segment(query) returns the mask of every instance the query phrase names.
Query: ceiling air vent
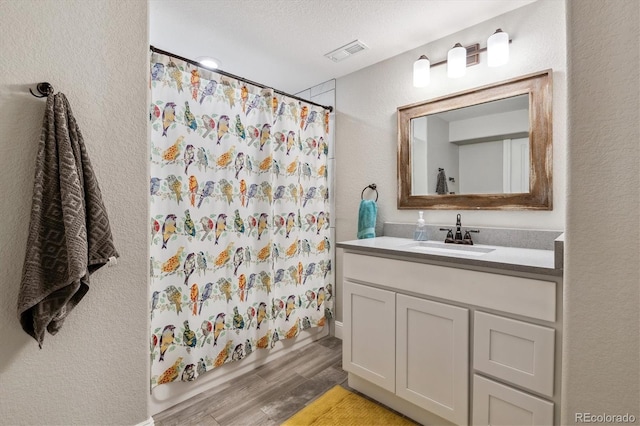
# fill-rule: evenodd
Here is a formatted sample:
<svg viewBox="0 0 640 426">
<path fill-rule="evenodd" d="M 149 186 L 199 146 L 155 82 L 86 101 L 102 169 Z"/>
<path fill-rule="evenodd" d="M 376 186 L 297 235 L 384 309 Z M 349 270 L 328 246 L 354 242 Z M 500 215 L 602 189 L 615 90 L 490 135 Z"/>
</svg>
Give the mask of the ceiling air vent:
<svg viewBox="0 0 640 426">
<path fill-rule="evenodd" d="M 362 42 L 358 40 L 356 40 L 331 52 L 324 55 L 326 57 L 330 59 L 335 62 L 342 61 L 350 56 L 369 48 Z"/>
</svg>

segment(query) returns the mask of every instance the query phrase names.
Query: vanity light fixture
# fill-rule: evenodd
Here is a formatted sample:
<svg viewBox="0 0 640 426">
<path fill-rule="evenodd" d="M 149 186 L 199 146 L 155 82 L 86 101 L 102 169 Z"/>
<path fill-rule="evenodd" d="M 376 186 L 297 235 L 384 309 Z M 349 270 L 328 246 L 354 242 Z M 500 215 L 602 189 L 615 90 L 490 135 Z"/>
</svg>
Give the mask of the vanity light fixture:
<svg viewBox="0 0 640 426">
<path fill-rule="evenodd" d="M 460 43 L 456 43 L 453 48 L 448 51 L 447 60 L 447 74 L 449 78 L 458 78 L 464 76 L 466 73 L 466 65 L 467 50 Z"/>
<path fill-rule="evenodd" d="M 477 43 L 465 47 L 458 43 L 448 52 L 447 59 L 438 62 L 432 63 L 426 55 L 422 55 L 413 63 L 413 83 L 414 87 L 424 87 L 428 85 L 430 81 L 430 67 L 445 64 L 447 64 L 447 74 L 449 78 L 458 78 L 464 76 L 466 72 L 466 67 L 479 64 L 479 57 L 481 52 L 487 52 L 488 56 L 488 66 L 495 67 L 506 64 L 509 59 L 509 45 L 512 41 L 509 39 L 509 35 L 498 28 L 494 34 L 489 37 L 487 41 L 487 47 L 483 48 Z"/>
<path fill-rule="evenodd" d="M 489 37 L 487 41 L 488 65 L 490 67 L 495 67 L 503 65 L 507 63 L 509 59 L 509 35 L 500 29 L 497 29 L 494 34 Z"/>
<path fill-rule="evenodd" d="M 206 68 L 215 69 L 219 68 L 221 64 L 221 61 L 215 58 L 207 56 L 201 56 L 196 58 L 196 61 Z"/>
<path fill-rule="evenodd" d="M 413 69 L 413 83 L 414 87 L 425 87 L 429 84 L 430 80 L 430 61 L 426 55 L 422 55 L 414 62 Z"/>
</svg>

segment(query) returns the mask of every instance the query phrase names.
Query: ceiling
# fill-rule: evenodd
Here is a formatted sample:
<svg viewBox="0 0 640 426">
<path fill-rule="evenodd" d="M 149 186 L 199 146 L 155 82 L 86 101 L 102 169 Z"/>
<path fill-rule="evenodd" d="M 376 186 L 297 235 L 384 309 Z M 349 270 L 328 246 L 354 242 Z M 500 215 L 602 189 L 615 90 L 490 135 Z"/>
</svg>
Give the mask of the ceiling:
<svg viewBox="0 0 640 426">
<path fill-rule="evenodd" d="M 289 93 L 296 93 L 328 80 L 340 77 L 528 4 L 536 0 L 150 0 L 150 42 L 155 47 L 192 59 L 202 56 L 211 56 L 221 60 L 223 70 Z M 333 62 L 324 55 L 357 39 L 365 43 L 369 48 L 340 62 Z"/>
</svg>

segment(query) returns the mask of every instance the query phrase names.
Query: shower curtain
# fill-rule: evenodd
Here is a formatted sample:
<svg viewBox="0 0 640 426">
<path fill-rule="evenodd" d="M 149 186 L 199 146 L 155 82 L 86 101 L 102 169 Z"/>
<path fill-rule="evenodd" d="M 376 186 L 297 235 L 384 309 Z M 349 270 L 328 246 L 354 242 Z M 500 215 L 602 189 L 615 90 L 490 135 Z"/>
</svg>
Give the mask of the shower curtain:
<svg viewBox="0 0 640 426">
<path fill-rule="evenodd" d="M 151 56 L 151 102 L 149 117 L 151 124 L 150 179 L 151 247 L 150 251 L 151 387 L 175 381 L 191 381 L 207 371 L 225 363 L 242 360 L 256 350 L 274 347 L 279 340 L 293 338 L 306 328 L 325 326 L 332 315 L 332 269 L 330 257 L 329 202 L 327 171 L 329 111 L 197 66 L 154 52 Z"/>
</svg>

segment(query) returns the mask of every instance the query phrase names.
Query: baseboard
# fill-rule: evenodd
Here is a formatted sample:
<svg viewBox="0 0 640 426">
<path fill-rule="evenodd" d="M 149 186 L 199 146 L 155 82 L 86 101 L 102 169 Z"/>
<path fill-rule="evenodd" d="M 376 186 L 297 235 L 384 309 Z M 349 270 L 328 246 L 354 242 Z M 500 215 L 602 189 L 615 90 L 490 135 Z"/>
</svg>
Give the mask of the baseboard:
<svg viewBox="0 0 640 426">
<path fill-rule="evenodd" d="M 343 331 L 343 323 L 339 321 L 334 321 L 334 336 L 339 339 L 342 340 L 343 338 L 342 329 Z"/>
<path fill-rule="evenodd" d="M 154 421 L 152 417 L 149 417 L 148 419 L 142 422 L 135 425 L 136 426 L 154 426 Z"/>
</svg>

